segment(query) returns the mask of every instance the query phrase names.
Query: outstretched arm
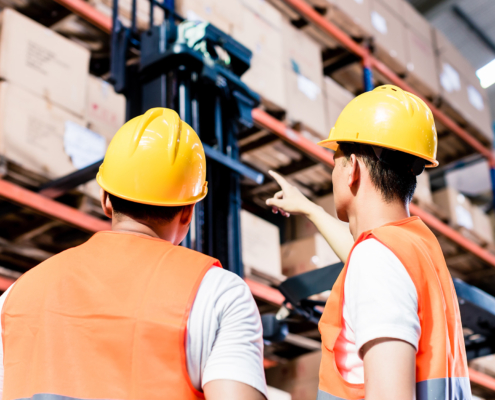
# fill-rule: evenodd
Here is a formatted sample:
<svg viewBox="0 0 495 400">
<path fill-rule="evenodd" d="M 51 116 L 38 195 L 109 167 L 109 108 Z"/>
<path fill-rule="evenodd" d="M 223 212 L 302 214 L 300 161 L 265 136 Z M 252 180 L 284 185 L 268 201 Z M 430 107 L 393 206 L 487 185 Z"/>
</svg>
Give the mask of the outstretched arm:
<svg viewBox="0 0 495 400">
<path fill-rule="evenodd" d="M 316 227 L 340 259 L 345 263 L 354 243 L 354 239 L 350 233 L 349 229 L 338 220 L 327 213 L 323 208 L 312 202 L 307 198 L 294 186 L 289 183 L 280 175 L 270 170 L 270 175 L 275 179 L 280 186 L 282 190 L 276 193 L 274 197 L 266 201 L 267 205 L 272 206 L 275 212 L 279 211 L 285 216 L 289 216 L 290 214 L 303 215 L 307 217 Z"/>
<path fill-rule="evenodd" d="M 207 383 L 204 387 L 205 400 L 265 400 L 265 397 L 257 390 L 251 386 L 247 385 L 247 384 L 231 380 L 215 380 Z"/>
</svg>

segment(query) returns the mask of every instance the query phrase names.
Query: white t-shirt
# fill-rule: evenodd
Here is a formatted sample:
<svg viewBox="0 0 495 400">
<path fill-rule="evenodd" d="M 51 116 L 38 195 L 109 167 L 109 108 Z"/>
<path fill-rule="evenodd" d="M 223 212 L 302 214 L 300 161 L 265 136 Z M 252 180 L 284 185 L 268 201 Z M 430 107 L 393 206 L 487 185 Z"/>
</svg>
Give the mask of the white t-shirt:
<svg viewBox="0 0 495 400">
<path fill-rule="evenodd" d="M 336 364 L 343 378 L 349 383 L 358 384 L 364 384 L 364 366 L 359 352 L 363 345 L 372 340 L 384 337 L 404 340 L 412 345 L 417 349 L 421 332 L 421 328 L 418 315 L 418 298 L 416 288 L 404 266 L 391 250 L 375 239 L 368 239 L 357 245 L 352 252 L 344 285 L 343 322 L 343 328 L 335 344 Z"/>
<path fill-rule="evenodd" d="M 257 306 L 247 285 L 241 278 L 234 274 L 221 268 L 214 267 L 206 273 L 199 288 L 189 316 L 187 327 L 187 344 L 186 348 L 188 373 L 195 388 L 200 389 L 209 381 L 223 379 L 238 381 L 250 385 L 267 396 L 267 390 L 263 366 L 263 345 L 261 320 Z M 4 370 L 3 365 L 3 348 L 0 335 L 0 400 L 2 399 Z M 0 311 L 6 298 L 11 288 L 0 297 Z"/>
</svg>

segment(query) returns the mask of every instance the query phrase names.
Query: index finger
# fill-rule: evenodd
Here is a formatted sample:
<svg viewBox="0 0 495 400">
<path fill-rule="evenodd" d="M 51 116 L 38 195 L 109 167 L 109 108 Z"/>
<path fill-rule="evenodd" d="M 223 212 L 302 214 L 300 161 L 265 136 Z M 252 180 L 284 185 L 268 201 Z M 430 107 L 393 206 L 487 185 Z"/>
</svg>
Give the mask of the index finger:
<svg viewBox="0 0 495 400">
<path fill-rule="evenodd" d="M 282 189 L 282 190 L 286 190 L 287 189 L 291 186 L 287 180 L 279 174 L 277 172 L 270 170 L 269 173 L 272 176 Z"/>
</svg>

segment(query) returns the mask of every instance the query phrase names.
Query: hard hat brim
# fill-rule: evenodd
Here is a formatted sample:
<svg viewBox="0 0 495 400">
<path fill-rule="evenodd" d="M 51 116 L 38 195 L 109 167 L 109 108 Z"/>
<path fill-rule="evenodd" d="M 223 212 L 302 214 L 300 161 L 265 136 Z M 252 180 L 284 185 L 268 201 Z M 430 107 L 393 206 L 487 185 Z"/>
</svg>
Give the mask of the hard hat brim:
<svg viewBox="0 0 495 400">
<path fill-rule="evenodd" d="M 430 163 L 425 166 L 427 168 L 433 168 L 438 166 L 439 162 L 436 160 L 414 152 L 405 149 L 394 147 L 384 144 L 376 142 L 365 140 L 355 139 L 351 141 L 347 139 L 327 139 L 322 141 L 318 142 L 318 145 L 332 150 L 337 152 L 338 146 L 338 142 L 349 142 L 365 144 L 387 148 L 394 150 L 400 151 L 404 153 L 410 154 L 427 161 Z"/>
<path fill-rule="evenodd" d="M 179 206 L 184 206 L 198 203 L 204 199 L 208 192 L 208 188 L 206 184 L 204 187 L 203 192 L 199 195 L 186 201 L 166 201 L 156 202 L 143 199 L 129 197 L 115 191 L 108 187 L 103 181 L 100 174 L 97 174 L 96 180 L 99 186 L 108 193 L 120 198 L 133 202 L 141 204 L 157 206 L 166 206 L 170 207 Z"/>
</svg>

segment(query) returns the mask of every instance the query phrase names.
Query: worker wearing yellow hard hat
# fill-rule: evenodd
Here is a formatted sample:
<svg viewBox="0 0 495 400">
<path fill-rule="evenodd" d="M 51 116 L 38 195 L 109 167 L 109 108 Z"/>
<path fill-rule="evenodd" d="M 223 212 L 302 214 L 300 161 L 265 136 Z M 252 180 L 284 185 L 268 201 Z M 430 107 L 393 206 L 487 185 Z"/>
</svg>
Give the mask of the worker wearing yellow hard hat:
<svg viewBox="0 0 495 400">
<path fill-rule="evenodd" d="M 345 265 L 332 290 L 319 325 L 322 338 L 322 353 L 318 400 L 386 400 L 407 399 L 432 400 L 471 399 L 471 394 L 459 308 L 453 284 L 437 239 L 419 218 L 409 214 L 409 205 L 416 186 L 416 178 L 425 168 L 436 167 L 437 135 L 432 112 L 420 98 L 395 86 L 385 85 L 356 97 L 343 110 L 327 139 L 318 144 L 335 151 L 335 166 L 332 175 L 334 199 L 338 221 L 305 197 L 282 177 L 272 171 L 282 190 L 266 203 L 287 217 L 292 213 L 305 215 L 314 223 Z"/>
<path fill-rule="evenodd" d="M 145 399 L 150 400 L 235 399 L 262 400 L 267 395 L 264 377 L 261 322 L 257 307 L 247 286 L 240 277 L 221 268 L 217 260 L 180 246 L 189 229 L 195 203 L 207 196 L 205 152 L 197 133 L 171 109 L 154 108 L 126 123 L 115 135 L 109 146 L 97 177 L 101 189 L 101 203 L 105 214 L 112 219 L 112 231 L 98 233 L 82 245 L 54 256 L 28 272 L 0 299 L 3 348 L 3 399 Z"/>
</svg>

